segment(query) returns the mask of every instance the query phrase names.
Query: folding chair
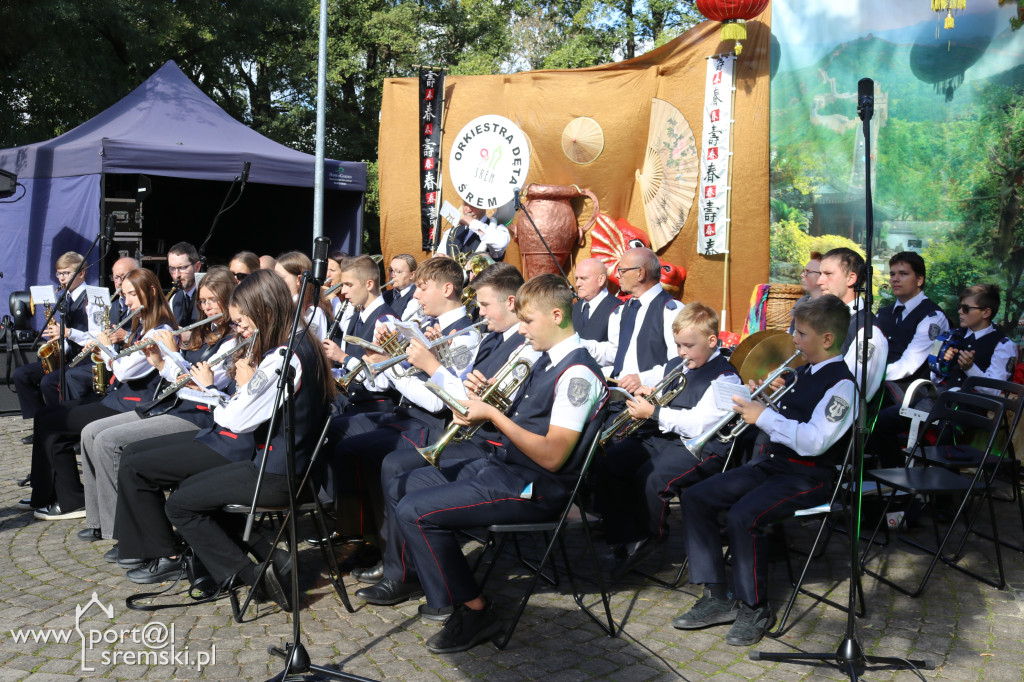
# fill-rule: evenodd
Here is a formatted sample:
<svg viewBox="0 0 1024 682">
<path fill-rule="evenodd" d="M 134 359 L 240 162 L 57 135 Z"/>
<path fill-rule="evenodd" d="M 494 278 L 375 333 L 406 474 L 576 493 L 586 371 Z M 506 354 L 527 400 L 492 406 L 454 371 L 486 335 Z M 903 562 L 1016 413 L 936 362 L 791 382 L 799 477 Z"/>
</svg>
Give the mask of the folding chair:
<svg viewBox="0 0 1024 682">
<path fill-rule="evenodd" d="M 905 467 L 870 470 L 865 476 L 889 491 L 883 510 L 860 560 L 861 571 L 913 598 L 922 594 L 934 568 L 939 560 L 985 583 L 1001 589 L 1005 581 L 994 507 L 986 467 L 978 465 L 973 476 L 969 478 L 950 469 L 939 466 L 918 455 L 924 448 L 924 437 L 928 427 L 935 426 L 939 431 L 939 443 L 954 425 L 975 429 L 988 437 L 981 461 L 986 461 L 991 454 L 1005 411 L 1003 404 L 990 398 L 959 392 L 948 391 L 939 395 L 912 449 Z M 962 498 L 945 534 L 941 534 L 935 514 L 930 514 L 936 543 L 934 547 L 925 546 L 901 534 L 897 526 L 897 539 L 933 555 L 917 588 L 910 589 L 891 581 L 867 566 L 874 540 L 883 525 L 894 498 L 899 492 L 925 497 L 927 503 L 939 496 L 953 496 Z M 992 580 L 960 565 L 957 557 L 948 557 L 943 552 L 958 522 L 968 519 L 967 510 L 971 501 L 976 498 L 983 503 L 987 501 L 999 578 Z M 970 533 L 972 522 L 968 522 L 965 533 Z"/>
<path fill-rule="evenodd" d="M 506 647 L 539 580 L 543 577 L 553 584 L 557 584 L 557 572 L 553 580 L 542 575 L 550 559 L 554 568 L 553 552 L 557 543 L 570 583 L 575 603 L 611 637 L 615 637 L 617 632 L 610 608 L 610 598 L 602 577 L 598 560 L 594 547 L 587 515 L 579 500 L 586 476 L 598 445 L 598 439 L 606 410 L 602 407 L 590 423 L 578 442 L 571 460 L 580 452 L 585 453 L 579 476 L 565 506 L 557 518 L 547 522 L 512 524 L 496 524 L 489 526 L 483 552 L 493 547 L 494 551 L 486 572 L 480 582 L 482 590 L 509 537 L 515 538 L 519 533 L 542 533 L 546 546 L 540 562 L 535 566 L 525 563 L 534 573 L 501 642 L 495 640 L 495 645 L 499 650 Z M 567 521 L 573 508 L 578 506 L 581 516 L 579 524 L 582 528 L 586 550 L 594 568 L 607 624 L 584 602 L 584 593 L 579 589 L 564 544 L 563 532 L 569 525 Z"/>
<path fill-rule="evenodd" d="M 297 498 L 296 511 L 300 514 L 310 514 L 321 537 L 328 539 L 319 545 L 322 556 L 329 569 L 329 579 L 348 613 L 354 612 L 341 575 L 332 540 L 325 521 L 326 514 L 316 492 L 314 472 L 318 471 L 317 463 L 319 452 L 326 442 L 332 414 L 327 416 L 320 437 L 296 491 Z M 278 516 L 281 520 L 281 529 L 274 543 L 275 547 L 285 529 L 290 529 L 291 525 L 287 521 L 287 515 L 290 510 L 288 504 L 279 506 L 257 506 L 253 511 L 257 514 L 269 514 Z M 236 622 L 244 622 L 243 617 L 256 592 L 251 589 L 243 604 L 239 604 L 236 590 L 232 589 L 230 595 L 232 610 Z M 223 507 L 224 512 L 249 515 L 251 505 L 231 504 Z M 298 540 L 289 533 L 287 539 L 289 546 Z M 266 565 L 262 565 L 258 574 L 260 578 L 266 569 Z M 299 605 L 293 604 L 292 609 L 298 609 Z M 292 571 L 298 570 L 298 566 L 293 566 Z"/>
</svg>

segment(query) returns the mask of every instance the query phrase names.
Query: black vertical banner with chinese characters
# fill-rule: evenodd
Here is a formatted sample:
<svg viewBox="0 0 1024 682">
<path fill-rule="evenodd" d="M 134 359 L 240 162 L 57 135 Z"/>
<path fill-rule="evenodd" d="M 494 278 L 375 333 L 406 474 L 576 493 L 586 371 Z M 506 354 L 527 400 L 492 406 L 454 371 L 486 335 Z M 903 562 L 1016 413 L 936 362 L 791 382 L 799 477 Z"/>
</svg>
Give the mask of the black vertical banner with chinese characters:
<svg viewBox="0 0 1024 682">
<path fill-rule="evenodd" d="M 435 231 L 438 226 L 438 220 L 441 183 L 440 164 L 444 83 L 446 70 L 420 67 L 419 72 L 420 181 L 422 250 L 432 251 L 437 241 Z"/>
</svg>

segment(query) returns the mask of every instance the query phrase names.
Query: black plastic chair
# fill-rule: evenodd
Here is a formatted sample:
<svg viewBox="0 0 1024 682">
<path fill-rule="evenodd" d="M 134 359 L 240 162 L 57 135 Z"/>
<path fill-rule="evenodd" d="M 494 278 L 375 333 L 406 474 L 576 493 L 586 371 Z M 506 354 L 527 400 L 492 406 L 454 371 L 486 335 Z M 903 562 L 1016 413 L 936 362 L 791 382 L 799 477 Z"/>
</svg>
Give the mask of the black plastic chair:
<svg viewBox="0 0 1024 682">
<path fill-rule="evenodd" d="M 554 571 L 553 553 L 557 544 L 565 571 L 568 577 L 576 604 L 612 638 L 618 634 L 610 609 L 610 598 L 603 579 L 593 543 L 587 514 L 580 504 L 580 496 L 586 476 L 598 445 L 600 427 L 604 420 L 604 408 L 602 408 L 588 426 L 576 447 L 576 451 L 585 453 L 579 476 L 566 504 L 558 517 L 547 522 L 512 524 L 495 524 L 487 527 L 488 534 L 484 544 L 483 553 L 494 547 L 491 562 L 480 581 L 482 590 L 508 540 L 524 533 L 541 534 L 546 545 L 541 560 L 535 565 L 522 561 L 533 573 L 514 615 L 501 640 L 495 639 L 494 644 L 499 650 L 506 647 L 539 581 L 543 576 L 550 584 L 558 584 L 557 572 L 553 578 L 543 575 L 550 559 Z M 587 554 L 593 565 L 607 623 L 584 602 L 584 594 L 579 588 L 565 547 L 563 535 L 568 526 L 581 526 Z M 574 507 L 579 507 L 580 517 L 578 521 L 568 522 Z"/>
<path fill-rule="evenodd" d="M 889 489 L 886 502 L 860 560 L 862 572 L 869 575 L 903 593 L 916 598 L 922 593 L 937 563 L 941 561 L 980 581 L 1000 589 L 1006 585 L 994 507 L 989 483 L 991 476 L 985 476 L 987 466 L 978 466 L 971 478 L 917 456 L 924 451 L 924 438 L 929 426 L 939 430 L 939 443 L 956 426 L 976 430 L 987 437 L 980 461 L 986 461 L 991 454 L 1005 413 L 1004 405 L 998 400 L 962 392 L 946 392 L 939 395 L 912 449 L 906 466 L 902 468 L 876 469 L 866 472 L 866 477 Z M 926 498 L 926 507 L 938 497 L 960 498 L 960 502 L 945 532 L 941 534 L 935 513 L 930 514 L 935 538 L 935 547 L 925 546 L 897 532 L 898 539 L 932 555 L 932 559 L 917 587 L 912 589 L 900 585 L 867 567 L 874 541 L 880 528 L 885 527 L 886 515 L 899 492 Z M 988 506 L 992 537 L 998 571 L 998 579 L 988 578 L 959 564 L 963 541 L 955 556 L 946 556 L 944 551 L 958 523 L 965 521 L 965 533 L 969 533 L 973 524 L 968 518 L 969 504 L 975 500 Z"/>
</svg>

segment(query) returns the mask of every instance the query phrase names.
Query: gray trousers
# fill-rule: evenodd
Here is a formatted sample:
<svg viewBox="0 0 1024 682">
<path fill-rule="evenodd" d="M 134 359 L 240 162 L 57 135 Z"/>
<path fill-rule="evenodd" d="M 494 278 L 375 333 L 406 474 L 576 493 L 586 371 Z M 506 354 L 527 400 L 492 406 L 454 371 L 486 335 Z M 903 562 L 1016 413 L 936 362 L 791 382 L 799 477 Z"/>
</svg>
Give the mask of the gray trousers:
<svg viewBox="0 0 1024 682">
<path fill-rule="evenodd" d="M 81 431 L 82 477 L 85 490 L 86 528 L 100 528 L 103 539 L 111 539 L 113 535 L 117 498 L 118 469 L 122 450 L 130 443 L 149 438 L 156 438 L 176 433 L 198 432 L 199 428 L 190 421 L 167 414 L 142 419 L 134 410 L 92 422 Z"/>
</svg>

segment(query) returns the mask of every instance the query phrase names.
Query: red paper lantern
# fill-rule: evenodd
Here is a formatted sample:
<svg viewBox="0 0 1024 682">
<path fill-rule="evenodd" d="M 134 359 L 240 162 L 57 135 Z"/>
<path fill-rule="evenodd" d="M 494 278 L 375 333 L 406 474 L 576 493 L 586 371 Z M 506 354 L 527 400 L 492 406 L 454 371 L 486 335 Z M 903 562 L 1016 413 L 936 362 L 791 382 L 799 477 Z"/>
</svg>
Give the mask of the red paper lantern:
<svg viewBox="0 0 1024 682">
<path fill-rule="evenodd" d="M 737 55 L 741 53 L 742 47 L 739 41 L 747 38 L 745 23 L 761 14 L 768 6 L 770 0 L 696 0 L 696 6 L 699 12 L 709 19 L 722 22 L 722 40 L 737 40 L 735 48 Z"/>
</svg>

